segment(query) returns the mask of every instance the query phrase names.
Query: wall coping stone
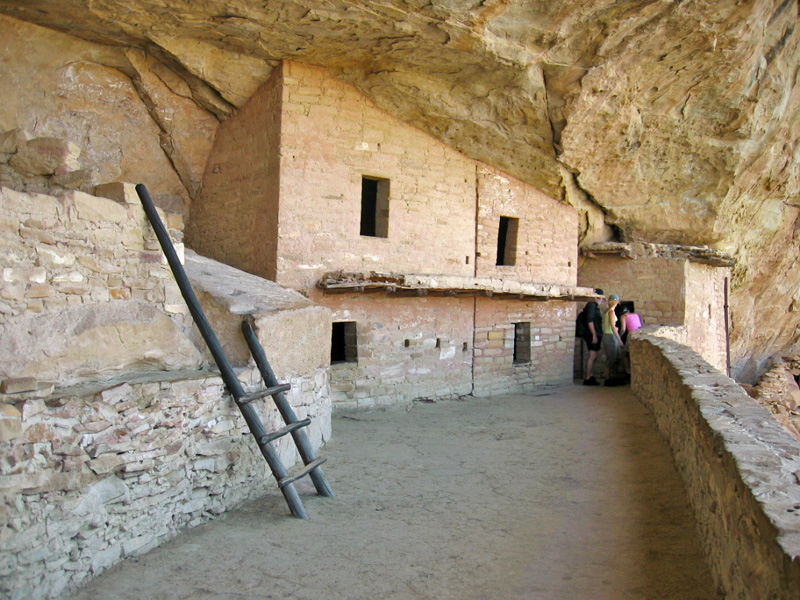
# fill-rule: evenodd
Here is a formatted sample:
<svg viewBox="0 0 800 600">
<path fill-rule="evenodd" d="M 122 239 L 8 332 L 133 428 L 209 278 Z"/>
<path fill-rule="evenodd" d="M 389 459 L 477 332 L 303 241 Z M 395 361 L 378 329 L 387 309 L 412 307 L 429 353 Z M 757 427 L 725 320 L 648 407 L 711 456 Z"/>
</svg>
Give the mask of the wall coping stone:
<svg viewBox="0 0 800 600">
<path fill-rule="evenodd" d="M 658 327 L 644 327 L 631 336 L 632 388 L 636 396 L 653 411 L 658 427 L 669 441 L 695 513 L 717 583 L 729 598 L 767 597 L 772 598 L 795 598 L 800 584 L 800 443 L 773 418 L 769 411 L 748 396 L 741 386 L 715 369 L 690 348 L 673 340 L 653 335 Z"/>
</svg>

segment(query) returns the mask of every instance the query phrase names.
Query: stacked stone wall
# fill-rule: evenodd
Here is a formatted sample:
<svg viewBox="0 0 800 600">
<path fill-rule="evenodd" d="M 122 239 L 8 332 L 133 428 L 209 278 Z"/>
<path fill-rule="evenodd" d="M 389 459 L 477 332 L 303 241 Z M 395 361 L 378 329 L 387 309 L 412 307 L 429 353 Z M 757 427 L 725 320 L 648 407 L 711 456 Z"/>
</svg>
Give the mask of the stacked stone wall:
<svg viewBox="0 0 800 600">
<path fill-rule="evenodd" d="M 5 257 L 0 288 L 0 347 L 5 351 L 0 366 L 0 596 L 18 600 L 53 598 L 122 559 L 146 551 L 178 532 L 264 492 L 270 484 L 264 461 L 218 377 L 208 371 L 201 340 L 131 184 L 111 184 L 97 189 L 108 198 L 74 191 L 59 197 L 0 189 L 0 241 Z M 199 294 L 215 327 L 224 322 L 220 337 L 228 349 L 241 344 L 239 326 L 244 315 L 252 315 L 259 335 L 269 336 L 269 353 L 277 352 L 275 342 L 289 348 L 274 362 L 278 378 L 292 384 L 290 400 L 300 418 L 312 417 L 309 435 L 316 449 L 331 435 L 326 354 L 317 349 L 329 338 L 330 313 L 296 293 L 244 280 L 245 273 L 194 259 L 204 285 Z M 279 429 L 278 412 L 269 404 L 263 404 L 266 430 Z M 180 217 L 161 213 L 174 239 L 180 240 Z M 287 468 L 297 459 L 287 437 L 279 448 Z M 249 390 L 256 384 L 252 370 L 245 369 L 241 376 Z M 303 352 L 303 343 L 316 350 Z"/>
<path fill-rule="evenodd" d="M 22 414 L 11 440 L 5 434 L 0 442 L 2 473 L 0 477 L 0 548 L 0 596 L 14 600 L 55 599 L 121 560 L 141 554 L 176 535 L 180 529 L 196 525 L 277 487 L 250 433 L 218 376 L 194 372 L 130 375 L 127 382 L 114 381 L 17 396 L 13 405 Z M 308 434 L 315 448 L 331 435 L 329 414 L 319 411 L 327 395 L 326 375 L 323 369 L 307 377 L 292 379 L 291 401 L 300 418 L 313 417 Z M 258 402 L 267 430 L 279 429 L 277 410 Z M 286 437 L 276 447 L 286 465 L 296 461 L 295 447 Z M 254 373 L 245 369 L 239 376 L 248 390 L 258 381 Z"/>
<path fill-rule="evenodd" d="M 578 285 L 603 289 L 606 295 L 617 293 L 623 301 L 633 301 L 637 312 L 646 324 L 672 325 L 679 326 L 684 324 L 685 307 L 686 306 L 684 260 L 647 257 L 639 257 L 632 259 L 612 255 L 593 258 L 582 258 L 578 279 Z"/>
<path fill-rule="evenodd" d="M 633 335 L 632 358 L 632 389 L 636 396 L 653 412 L 657 425 L 670 444 L 696 516 L 701 537 L 717 585 L 726 598 L 746 600 L 754 598 L 796 599 L 800 583 L 800 489 L 797 475 L 800 470 L 800 445 L 770 416 L 769 412 L 746 395 L 740 386 L 714 368 L 687 346 L 655 335 L 647 328 Z"/>
<path fill-rule="evenodd" d="M 473 298 L 422 297 L 396 298 L 353 295 L 345 297 L 329 296 L 323 300 L 333 311 L 333 321 L 356 321 L 358 348 L 357 361 L 332 364 L 330 371 L 331 398 L 335 409 L 342 410 L 408 403 L 416 399 L 452 399 L 472 392 L 472 350 Z"/>
<path fill-rule="evenodd" d="M 573 207 L 558 202 L 544 193 L 501 172 L 484 165 L 478 165 L 477 249 L 476 272 L 477 277 L 509 278 L 527 282 L 569 285 L 576 285 L 578 270 L 578 248 L 577 244 L 578 214 Z M 497 266 L 498 233 L 500 217 L 519 218 L 516 240 L 515 265 Z"/>
<path fill-rule="evenodd" d="M 103 187 L 100 192 L 115 196 L 119 201 L 75 191 L 59 197 L 17 192 L 0 187 L 0 235 L 5 257 L 0 285 L 0 311 L 5 316 L 0 326 L 0 339 L 5 355 L 0 365 L 0 378 L 31 377 L 65 384 L 112 377 L 128 369 L 172 369 L 199 368 L 203 363 L 202 356 L 186 335 L 192 323 L 157 242 L 131 186 L 116 184 Z M 164 215 L 173 235 L 180 239 L 180 218 Z"/>
<path fill-rule="evenodd" d="M 220 124 L 213 147 L 207 161 L 200 196 L 193 202 L 187 223 L 187 244 L 201 254 L 261 277 L 275 280 L 278 230 L 278 207 L 281 147 L 280 142 L 282 82 L 281 72 L 275 71 L 268 81 L 258 89 L 237 114 Z"/>
<path fill-rule="evenodd" d="M 731 269 L 697 263 L 681 258 L 638 256 L 634 259 L 613 255 L 584 259 L 580 269 L 579 285 L 602 288 L 605 294 L 617 293 L 623 302 L 632 301 L 644 324 L 661 326 L 660 335 L 692 347 L 718 370 L 727 372 L 727 343 L 725 309 L 725 286 Z"/>
<path fill-rule="evenodd" d="M 336 270 L 474 275 L 475 240 L 476 163 L 420 131 L 379 110 L 359 92 L 316 67 L 285 61 L 282 130 L 281 183 L 278 282 L 298 290 L 312 288 L 323 273 Z M 388 237 L 360 236 L 362 176 L 389 179 Z"/>
<path fill-rule="evenodd" d="M 574 303 L 553 301 L 543 302 L 478 298 L 476 302 L 474 349 L 474 386 L 476 395 L 528 392 L 543 386 L 558 385 L 572 381 L 575 307 Z M 530 360 L 514 363 L 514 323 L 527 323 L 530 328 Z"/>
</svg>

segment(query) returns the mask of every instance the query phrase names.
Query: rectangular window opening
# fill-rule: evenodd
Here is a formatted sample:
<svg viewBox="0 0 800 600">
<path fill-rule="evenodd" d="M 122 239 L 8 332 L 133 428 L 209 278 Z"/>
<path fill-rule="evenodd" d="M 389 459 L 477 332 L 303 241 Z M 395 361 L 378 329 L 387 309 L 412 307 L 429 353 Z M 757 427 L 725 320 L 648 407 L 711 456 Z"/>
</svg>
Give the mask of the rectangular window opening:
<svg viewBox="0 0 800 600">
<path fill-rule="evenodd" d="M 332 327 L 331 354 L 331 364 L 353 362 L 357 362 L 357 345 L 356 322 L 333 322 Z"/>
<path fill-rule="evenodd" d="M 516 263 L 518 228 L 519 218 L 501 216 L 499 224 L 497 250 L 497 258 L 496 265 L 501 266 L 514 266 Z"/>
<path fill-rule="evenodd" d="M 362 176 L 361 211 L 360 235 L 365 236 L 387 238 L 388 234 L 389 204 L 389 179 Z"/>
<path fill-rule="evenodd" d="M 531 340 L 530 323 L 514 323 L 514 343 L 513 360 L 514 364 L 526 364 L 531 362 Z"/>
</svg>

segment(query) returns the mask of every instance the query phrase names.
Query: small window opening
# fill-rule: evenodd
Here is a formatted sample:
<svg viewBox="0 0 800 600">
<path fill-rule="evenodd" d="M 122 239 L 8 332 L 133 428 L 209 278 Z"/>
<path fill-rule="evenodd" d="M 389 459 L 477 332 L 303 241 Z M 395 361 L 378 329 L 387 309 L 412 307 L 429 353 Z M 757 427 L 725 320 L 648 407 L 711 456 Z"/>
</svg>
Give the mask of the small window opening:
<svg viewBox="0 0 800 600">
<path fill-rule="evenodd" d="M 435 344 L 435 348 L 441 348 L 441 340 L 440 338 L 436 338 Z"/>
<path fill-rule="evenodd" d="M 409 339 L 405 339 L 404 342 L 404 347 L 409 348 L 411 344 Z"/>
<path fill-rule="evenodd" d="M 357 345 L 356 322 L 333 322 L 332 327 L 331 360 L 331 364 L 350 362 L 357 362 Z"/>
<path fill-rule="evenodd" d="M 531 340 L 530 323 L 514 323 L 514 343 L 513 360 L 514 364 L 523 364 L 530 363 L 531 359 Z"/>
<path fill-rule="evenodd" d="M 623 313 L 623 309 L 627 309 L 627 312 L 634 313 L 635 311 L 635 306 L 633 301 L 624 301 L 619 303 L 615 309 L 615 314 L 619 317 Z"/>
<path fill-rule="evenodd" d="M 363 176 L 362 181 L 360 235 L 374 237 L 388 237 L 389 201 L 389 180 Z"/>
<path fill-rule="evenodd" d="M 505 217 L 501 216 L 499 225 L 497 249 L 497 258 L 496 265 L 501 266 L 514 266 L 516 263 L 518 228 L 519 218 Z"/>
<path fill-rule="evenodd" d="M 462 352 L 467 352 L 469 349 L 468 342 L 464 342 L 462 346 Z"/>
</svg>

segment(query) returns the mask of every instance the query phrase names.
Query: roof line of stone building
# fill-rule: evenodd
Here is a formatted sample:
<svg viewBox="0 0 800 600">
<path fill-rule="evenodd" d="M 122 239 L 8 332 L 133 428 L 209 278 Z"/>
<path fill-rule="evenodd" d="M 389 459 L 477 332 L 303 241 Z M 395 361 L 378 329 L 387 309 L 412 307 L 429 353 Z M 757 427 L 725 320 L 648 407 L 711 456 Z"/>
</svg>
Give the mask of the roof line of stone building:
<svg viewBox="0 0 800 600">
<path fill-rule="evenodd" d="M 735 263 L 735 258 L 724 252 L 704 246 L 698 246 L 635 242 L 605 242 L 594 244 L 581 248 L 581 254 L 588 258 L 595 258 L 602 255 L 618 255 L 624 258 L 634 259 L 646 257 L 655 258 L 682 259 L 718 267 L 733 267 Z"/>
</svg>

